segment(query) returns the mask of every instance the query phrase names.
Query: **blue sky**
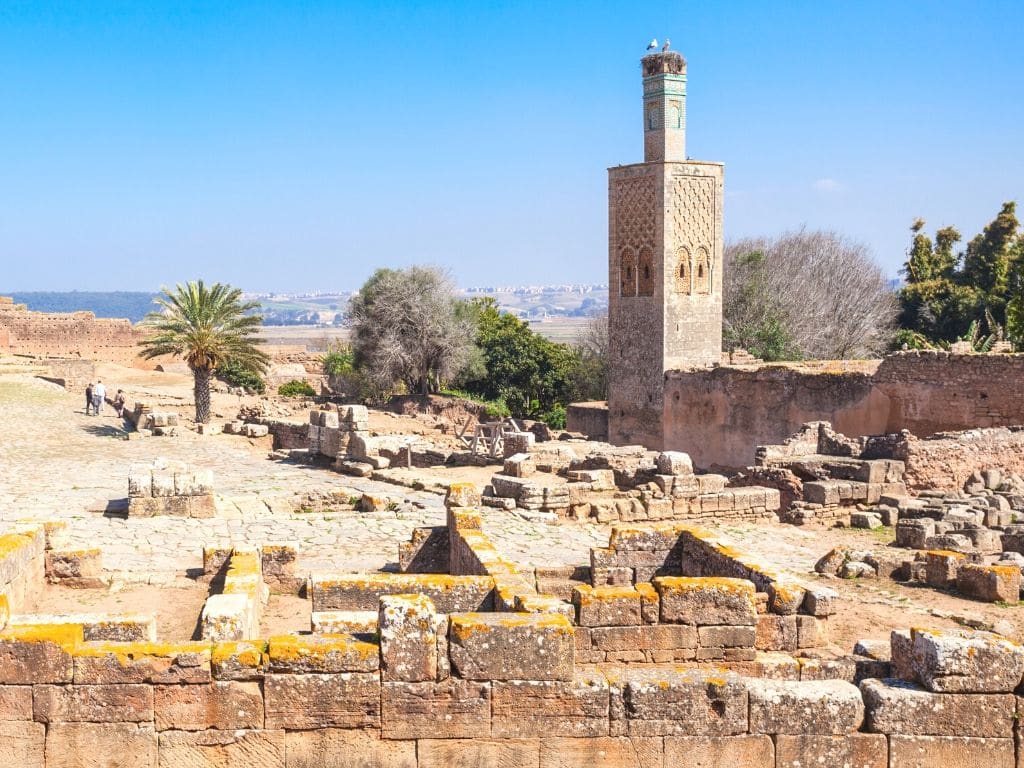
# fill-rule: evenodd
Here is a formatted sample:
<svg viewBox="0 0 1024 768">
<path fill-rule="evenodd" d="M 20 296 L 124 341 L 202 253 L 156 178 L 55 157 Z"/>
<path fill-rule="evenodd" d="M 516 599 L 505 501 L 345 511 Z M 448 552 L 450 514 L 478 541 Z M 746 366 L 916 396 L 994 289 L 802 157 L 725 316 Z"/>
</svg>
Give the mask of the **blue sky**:
<svg viewBox="0 0 1024 768">
<path fill-rule="evenodd" d="M 776 233 L 801 226 L 830 228 L 868 244 L 888 274 L 897 274 L 915 216 L 974 235 L 1009 198 L 1024 202 L 1024 47 L 1024 4 L 1013 2 L 662 2 L 513 3 L 177 2 L 4 2 L 0 4 L 0 292 L 6 290 L 149 289 L 197 277 L 230 282 L 251 291 L 356 288 L 375 267 L 431 262 L 450 268 L 460 285 L 606 281 L 607 166 L 642 160 L 639 58 L 649 38 L 669 36 L 689 62 L 688 151 L 693 158 L 726 162 L 726 238 Z"/>
</svg>

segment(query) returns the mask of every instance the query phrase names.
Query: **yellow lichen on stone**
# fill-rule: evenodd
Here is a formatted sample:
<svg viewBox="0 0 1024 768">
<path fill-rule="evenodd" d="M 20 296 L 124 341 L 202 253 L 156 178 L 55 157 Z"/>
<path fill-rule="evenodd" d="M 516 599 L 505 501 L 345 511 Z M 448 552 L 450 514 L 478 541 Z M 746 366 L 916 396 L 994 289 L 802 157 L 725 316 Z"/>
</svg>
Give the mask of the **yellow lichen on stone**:
<svg viewBox="0 0 1024 768">
<path fill-rule="evenodd" d="M 302 637 L 295 635 L 282 635 L 268 638 L 268 657 L 271 662 L 275 661 L 284 663 L 308 660 L 323 660 L 334 654 L 354 654 L 363 659 L 379 655 L 379 645 L 357 640 L 349 635 L 337 634 Z"/>
<path fill-rule="evenodd" d="M 84 641 L 84 626 L 79 623 L 52 623 L 50 624 L 39 624 L 9 625 L 0 635 L 0 640 L 13 640 L 21 642 L 51 642 L 67 649 L 71 648 Z"/>
<path fill-rule="evenodd" d="M 211 658 L 214 663 L 220 665 L 230 662 L 236 663 L 240 666 L 252 668 L 262 667 L 267 647 L 266 641 L 256 640 L 254 641 L 231 641 L 214 643 Z"/>
<path fill-rule="evenodd" d="M 212 644 L 200 642 L 165 643 L 141 642 L 93 641 L 79 644 L 72 651 L 72 655 L 83 657 L 94 657 L 115 656 L 121 665 L 148 657 L 157 658 L 173 658 L 181 655 L 212 654 Z"/>
</svg>

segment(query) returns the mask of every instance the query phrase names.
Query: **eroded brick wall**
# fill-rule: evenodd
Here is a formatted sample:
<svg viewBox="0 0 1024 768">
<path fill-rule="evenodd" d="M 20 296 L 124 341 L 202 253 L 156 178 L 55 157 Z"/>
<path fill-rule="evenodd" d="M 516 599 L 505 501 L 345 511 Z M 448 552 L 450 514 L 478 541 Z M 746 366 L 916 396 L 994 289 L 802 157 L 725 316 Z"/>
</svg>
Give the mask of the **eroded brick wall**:
<svg viewBox="0 0 1024 768">
<path fill-rule="evenodd" d="M 0 301 L 0 353 L 38 357 L 65 358 L 78 358 L 115 363 L 133 367 L 142 363 L 137 358 L 137 345 L 142 334 L 126 319 L 96 318 L 92 312 L 57 313 L 32 312 L 23 306 Z"/>
<path fill-rule="evenodd" d="M 665 448 L 687 451 L 699 467 L 740 467 L 752 464 L 754 446 L 781 443 L 808 421 L 830 421 L 837 431 L 847 435 L 875 435 L 907 429 L 919 438 L 945 431 L 1024 424 L 1024 355 L 959 355 L 937 352 L 911 352 L 892 355 L 877 363 L 858 362 L 808 366 L 782 365 L 669 372 L 666 377 L 663 426 Z"/>
</svg>

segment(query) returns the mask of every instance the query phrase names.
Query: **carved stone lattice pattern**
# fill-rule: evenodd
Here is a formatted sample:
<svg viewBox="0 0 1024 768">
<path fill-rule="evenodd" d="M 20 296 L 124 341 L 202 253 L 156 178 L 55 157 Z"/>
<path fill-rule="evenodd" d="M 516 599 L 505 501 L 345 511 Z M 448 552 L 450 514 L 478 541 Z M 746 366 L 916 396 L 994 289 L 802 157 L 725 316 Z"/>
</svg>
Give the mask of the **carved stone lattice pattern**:
<svg viewBox="0 0 1024 768">
<path fill-rule="evenodd" d="M 616 183 L 615 198 L 614 237 L 619 249 L 629 246 L 636 253 L 645 246 L 653 251 L 655 243 L 655 231 L 656 213 L 654 176 L 642 176 L 637 178 L 621 179 Z"/>
<path fill-rule="evenodd" d="M 671 200 L 675 203 L 671 208 L 672 238 L 676 246 L 686 248 L 689 254 L 695 254 L 701 247 L 708 255 L 709 274 L 706 282 L 711 291 L 714 284 L 710 277 L 717 265 L 714 264 L 715 242 L 715 179 L 704 176 L 678 176 L 673 180 Z M 685 286 L 679 285 L 680 290 L 685 290 Z M 697 290 L 702 293 L 708 291 Z"/>
</svg>

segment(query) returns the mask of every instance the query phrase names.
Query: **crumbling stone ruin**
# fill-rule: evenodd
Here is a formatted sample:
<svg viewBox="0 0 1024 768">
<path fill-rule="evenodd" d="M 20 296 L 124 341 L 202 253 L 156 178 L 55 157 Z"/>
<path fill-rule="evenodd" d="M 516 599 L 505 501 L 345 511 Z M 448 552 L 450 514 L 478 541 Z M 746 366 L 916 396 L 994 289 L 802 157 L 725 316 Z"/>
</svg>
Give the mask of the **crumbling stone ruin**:
<svg viewBox="0 0 1024 768">
<path fill-rule="evenodd" d="M 1024 648 L 990 633 L 917 629 L 893 631 L 891 645 L 862 641 L 851 655 L 825 651 L 834 593 L 778 574 L 711 533 L 679 522 L 615 526 L 607 548 L 592 549 L 589 564 L 564 579 L 547 572 L 526 573 L 500 556 L 470 505 L 481 500 L 472 487 L 452 486 L 448 496 L 448 525 L 425 531 L 400 548 L 404 573 L 298 575 L 292 547 L 207 549 L 203 569 L 216 586 L 201 612 L 202 641 L 160 644 L 146 616 L 35 616 L 19 612 L 24 589 L 39 588 L 51 541 L 41 525 L 0 536 L 5 591 L 0 603 L 0 743 L 11 766 L 63 766 L 70 755 L 86 765 L 113 754 L 130 754 L 132 766 L 227 764 L 274 767 L 335 764 L 431 766 L 501 761 L 521 765 L 698 765 L 694 759 L 774 768 L 828 760 L 830 765 L 944 765 L 967 756 L 986 765 L 1014 765 L 1018 734 L 1016 690 L 1024 676 Z M 260 637 L 260 609 L 270 589 L 306 594 L 314 605 L 310 633 Z"/>
<path fill-rule="evenodd" d="M 213 517 L 216 513 L 212 471 L 193 468 L 183 462 L 158 459 L 150 465 L 134 464 L 130 467 L 128 481 L 128 515 L 146 517 L 165 515 L 200 518 Z"/>
</svg>

